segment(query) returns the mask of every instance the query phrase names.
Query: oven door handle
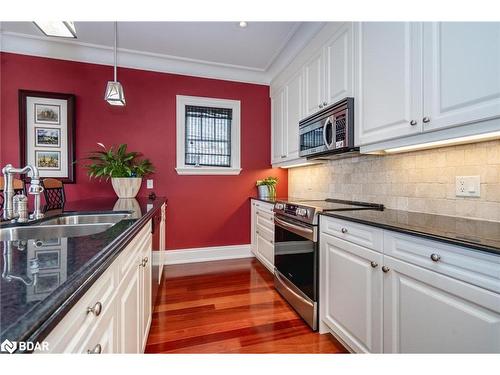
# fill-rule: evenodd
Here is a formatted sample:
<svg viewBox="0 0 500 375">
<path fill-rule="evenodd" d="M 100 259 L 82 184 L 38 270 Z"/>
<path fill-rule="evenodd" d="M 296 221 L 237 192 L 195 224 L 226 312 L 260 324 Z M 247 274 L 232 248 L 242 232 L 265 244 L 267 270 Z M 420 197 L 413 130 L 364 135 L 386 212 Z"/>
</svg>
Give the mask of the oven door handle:
<svg viewBox="0 0 500 375">
<path fill-rule="evenodd" d="M 317 241 L 314 229 L 304 227 L 290 223 L 284 221 L 275 216 L 274 219 L 275 225 L 277 225 L 286 230 L 288 230 L 303 237 L 312 241 L 315 242 Z"/>
</svg>

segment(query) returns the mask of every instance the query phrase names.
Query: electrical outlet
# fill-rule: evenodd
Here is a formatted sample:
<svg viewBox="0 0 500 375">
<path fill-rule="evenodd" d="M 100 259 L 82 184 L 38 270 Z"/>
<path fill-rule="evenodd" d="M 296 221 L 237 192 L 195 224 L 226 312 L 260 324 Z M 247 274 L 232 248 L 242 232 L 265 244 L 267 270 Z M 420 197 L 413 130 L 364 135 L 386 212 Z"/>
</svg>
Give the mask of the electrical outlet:
<svg viewBox="0 0 500 375">
<path fill-rule="evenodd" d="M 480 176 L 456 176 L 456 197 L 480 197 Z"/>
<path fill-rule="evenodd" d="M 151 179 L 147 179 L 147 189 L 153 189 L 153 180 Z"/>
</svg>

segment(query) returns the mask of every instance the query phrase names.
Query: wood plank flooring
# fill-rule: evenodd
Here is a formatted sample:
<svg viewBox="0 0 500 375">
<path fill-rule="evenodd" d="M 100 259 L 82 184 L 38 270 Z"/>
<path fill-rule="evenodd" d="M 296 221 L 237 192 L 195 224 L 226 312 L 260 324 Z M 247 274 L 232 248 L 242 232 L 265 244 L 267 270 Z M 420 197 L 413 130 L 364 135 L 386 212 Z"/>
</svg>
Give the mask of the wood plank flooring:
<svg viewBox="0 0 500 375">
<path fill-rule="evenodd" d="M 330 335 L 320 335 L 312 331 L 278 293 L 274 290 L 272 275 L 254 258 L 166 266 L 164 270 L 164 279 L 159 293 L 146 348 L 146 353 L 347 353 L 346 349 Z"/>
</svg>

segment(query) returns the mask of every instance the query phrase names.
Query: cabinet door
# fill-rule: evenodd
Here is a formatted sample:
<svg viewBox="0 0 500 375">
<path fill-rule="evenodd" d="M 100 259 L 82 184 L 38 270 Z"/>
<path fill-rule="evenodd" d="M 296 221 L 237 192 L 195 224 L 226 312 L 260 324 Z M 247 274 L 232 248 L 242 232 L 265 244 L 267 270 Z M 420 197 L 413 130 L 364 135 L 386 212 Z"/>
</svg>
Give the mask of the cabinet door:
<svg viewBox="0 0 500 375">
<path fill-rule="evenodd" d="M 320 110 L 323 106 L 323 82 L 324 78 L 323 65 L 323 51 L 321 49 L 304 67 L 305 94 L 306 112 L 306 117 Z"/>
<path fill-rule="evenodd" d="M 429 122 L 424 123 L 424 130 L 428 131 L 493 118 L 500 117 L 500 22 L 443 22 L 441 23 L 426 23 L 424 27 L 424 116 L 429 117 Z"/>
<path fill-rule="evenodd" d="M 385 256 L 384 265 L 390 269 L 384 276 L 384 352 L 401 353 L 500 353 L 500 295 L 449 277 Z"/>
<path fill-rule="evenodd" d="M 120 353 L 139 353 L 141 348 L 140 319 L 141 313 L 140 309 L 141 305 L 140 296 L 140 282 L 139 277 L 140 273 L 139 269 L 140 263 L 136 253 L 134 259 L 136 259 L 137 266 L 131 268 L 124 278 L 121 285 L 117 298 L 119 313 L 119 320 L 120 342 L 119 349 Z"/>
<path fill-rule="evenodd" d="M 261 234 L 258 232 L 256 235 L 257 249 L 258 259 L 272 272 L 274 272 L 274 244 L 272 243 Z"/>
<path fill-rule="evenodd" d="M 141 312 L 141 352 L 144 352 L 145 347 L 149 331 L 151 321 L 152 305 L 151 264 L 152 266 L 151 257 L 151 241 L 149 238 L 143 246 L 143 250 L 141 252 L 141 258 L 144 262 L 140 270 L 140 284 L 141 306 L 140 310 Z"/>
<path fill-rule="evenodd" d="M 332 104 L 349 96 L 353 96 L 353 48 L 352 23 L 347 23 L 339 30 L 325 46 L 325 74 L 326 78 L 325 99 L 328 105 Z"/>
<path fill-rule="evenodd" d="M 286 156 L 286 150 L 284 147 L 284 139 L 285 109 L 285 97 L 286 93 L 285 89 L 281 89 L 271 98 L 272 104 L 272 163 L 278 163 L 282 161 Z"/>
<path fill-rule="evenodd" d="M 287 121 L 286 127 L 287 129 L 286 139 L 287 147 L 287 159 L 295 159 L 299 157 L 299 123 L 303 116 L 303 79 L 302 70 L 290 80 L 287 85 L 287 93 L 286 97 L 287 101 L 286 107 L 287 113 L 286 117 Z"/>
<path fill-rule="evenodd" d="M 382 274 L 380 267 L 382 260 L 382 254 L 326 234 L 321 234 L 320 243 L 320 273 L 321 277 L 320 286 L 320 319 L 356 352 L 378 353 L 382 351 Z"/>
<path fill-rule="evenodd" d="M 420 133 L 422 129 L 422 24 L 405 22 L 364 22 L 356 24 L 356 88 L 355 101 L 356 113 L 355 120 L 357 145 L 363 145 Z"/>
</svg>

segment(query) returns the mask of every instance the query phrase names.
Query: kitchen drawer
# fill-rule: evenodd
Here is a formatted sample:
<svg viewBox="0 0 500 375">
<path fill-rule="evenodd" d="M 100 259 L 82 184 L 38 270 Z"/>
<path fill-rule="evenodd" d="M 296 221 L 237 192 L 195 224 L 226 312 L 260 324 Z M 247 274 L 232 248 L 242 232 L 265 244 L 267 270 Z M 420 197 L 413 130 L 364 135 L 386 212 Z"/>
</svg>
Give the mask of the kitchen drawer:
<svg viewBox="0 0 500 375">
<path fill-rule="evenodd" d="M 272 244 L 274 244 L 274 227 L 273 230 L 271 230 L 266 226 L 264 226 L 258 223 L 257 226 L 257 234 L 258 234 L 263 237 L 269 242 Z"/>
<path fill-rule="evenodd" d="M 383 230 L 378 228 L 330 217 L 321 216 L 320 223 L 320 231 L 353 243 L 376 251 L 382 252 L 383 244 Z"/>
<path fill-rule="evenodd" d="M 258 200 L 252 200 L 252 204 L 258 209 L 272 214 L 274 209 L 274 205 L 270 203 L 268 203 Z"/>
<path fill-rule="evenodd" d="M 258 233 L 257 238 L 258 244 L 257 244 L 259 256 L 262 258 L 264 258 L 265 264 L 271 272 L 273 272 L 274 264 L 274 244 L 270 242 L 264 237 Z"/>
<path fill-rule="evenodd" d="M 490 290 L 495 292 L 500 293 L 500 255 L 489 254 L 464 248 L 458 246 L 436 241 L 390 231 L 385 231 L 384 236 L 384 254 L 434 271 Z"/>
<path fill-rule="evenodd" d="M 75 345 L 88 335 L 95 325 L 99 323 L 106 310 L 110 308 L 114 308 L 114 297 L 118 284 L 118 269 L 115 261 L 108 268 L 91 287 L 71 309 L 50 333 L 45 339 L 49 344 L 50 353 L 74 352 Z M 102 305 L 100 314 L 98 316 L 86 310 L 90 307 L 95 307 L 98 302 Z"/>
<path fill-rule="evenodd" d="M 120 254 L 117 260 L 121 280 L 124 277 L 132 267 L 137 267 L 137 256 L 136 256 L 142 247 L 144 242 L 148 240 L 151 236 L 151 219 L 140 231 Z"/>
<path fill-rule="evenodd" d="M 256 213 L 257 221 L 257 225 L 263 226 L 266 227 L 274 233 L 274 215 L 267 212 L 261 210 L 257 210 Z"/>
</svg>

